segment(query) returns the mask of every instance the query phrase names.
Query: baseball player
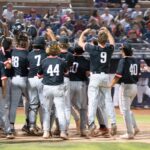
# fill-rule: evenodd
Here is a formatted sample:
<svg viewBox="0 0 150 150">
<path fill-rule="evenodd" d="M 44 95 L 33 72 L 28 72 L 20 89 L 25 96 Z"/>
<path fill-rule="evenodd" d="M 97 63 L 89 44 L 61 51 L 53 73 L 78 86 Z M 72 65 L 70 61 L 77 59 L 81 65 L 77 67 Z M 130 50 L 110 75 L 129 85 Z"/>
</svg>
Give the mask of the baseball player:
<svg viewBox="0 0 150 150">
<path fill-rule="evenodd" d="M 149 68 L 144 60 L 141 60 L 140 63 L 141 77 L 139 79 L 138 84 L 137 82 L 138 87 L 138 91 L 137 95 L 138 103 L 140 103 L 141 104 L 143 100 L 143 94 L 145 94 L 150 97 L 150 88 L 148 84 L 149 84 L 149 79 L 148 75 L 144 76 L 146 75 L 143 75 L 149 72 L 150 72 L 150 68 Z"/>
<path fill-rule="evenodd" d="M 82 56 L 83 52 L 84 52 L 82 48 L 78 46 L 79 47 L 75 47 L 74 52 L 74 60 L 73 65 L 70 69 L 70 75 L 69 73 L 70 79 L 70 92 L 71 102 L 73 106 L 79 110 L 80 118 L 80 133 L 82 137 L 87 136 L 86 130 L 87 116 L 87 83 L 86 85 L 87 77 L 88 73 L 89 75 L 90 66 L 90 62 L 83 57 L 85 56 Z"/>
<path fill-rule="evenodd" d="M 65 36 L 61 36 L 59 39 L 60 54 L 58 56 L 63 59 L 63 60 L 67 62 L 68 70 L 73 64 L 73 54 L 69 52 L 68 51 L 69 44 L 68 42 L 68 38 Z M 70 84 L 69 73 L 68 75 L 66 74 L 64 79 L 65 89 L 65 114 L 67 122 L 67 127 L 66 129 L 68 130 L 70 122 L 71 110 L 70 95 Z M 51 29 L 48 29 L 47 35 L 53 40 L 51 41 L 56 41 L 56 39 Z"/>
<path fill-rule="evenodd" d="M 30 129 L 31 133 L 37 134 L 36 123 L 37 112 L 38 112 L 40 105 L 42 102 L 43 97 L 42 94 L 42 84 L 41 80 L 43 79 L 39 79 L 37 76 L 38 70 L 41 64 L 41 61 L 47 57 L 45 50 L 45 41 L 44 37 L 37 37 L 34 42 L 33 45 L 33 50 L 29 53 L 28 58 L 29 67 L 28 80 L 28 85 L 29 103 L 29 117 Z"/>
<path fill-rule="evenodd" d="M 137 134 L 139 131 L 135 119 L 131 110 L 130 109 L 131 104 L 133 100 L 137 93 L 137 83 L 140 71 L 140 66 L 138 60 L 133 57 L 132 58 L 133 53 L 131 47 L 132 46 L 127 43 L 126 43 L 121 47 L 121 51 L 122 59 L 120 59 L 117 69 L 116 74 L 114 78 L 111 83 L 110 87 L 112 87 L 117 83 L 119 83 L 121 85 L 120 94 L 120 109 L 123 114 L 124 119 L 127 130 L 126 134 L 120 136 L 121 138 L 126 139 L 133 139 L 135 134 Z M 134 128 L 134 132 L 133 130 Z"/>
<path fill-rule="evenodd" d="M 6 98 L 7 82 L 7 77 L 5 71 L 3 62 L 0 62 L 0 76 L 1 80 L 0 83 L 1 81 L 0 86 L 0 112 L 1 116 L 0 117 L 3 122 L 4 126 L 4 130 L 6 134 L 6 138 L 11 139 L 15 138 L 14 137 L 14 136 L 11 131 L 11 128 L 8 116 L 8 113 L 6 113 L 6 105 L 5 107 L 6 103 Z"/>
<path fill-rule="evenodd" d="M 1 60 L 4 64 L 7 78 L 7 88 L 6 92 L 7 91 L 5 103 L 6 112 L 9 116 L 9 108 L 11 96 L 11 78 L 13 74 L 13 71 L 11 67 L 11 53 L 12 39 L 8 37 L 3 37 L 5 36 L 1 37 L 0 41 L 1 41 L 0 57 L 0 62 Z"/>
<path fill-rule="evenodd" d="M 14 131 L 14 125 L 16 116 L 16 112 L 20 99 L 21 95 L 24 95 L 27 99 L 28 100 L 27 84 L 28 68 L 28 58 L 27 60 L 28 52 L 28 38 L 27 34 L 22 32 L 23 33 L 20 33 L 17 39 L 17 44 L 16 48 L 12 50 L 12 58 L 11 56 L 12 62 L 12 66 L 14 71 L 14 75 L 12 79 L 12 98 L 10 106 L 10 122 L 12 126 L 12 130 Z M 26 105 L 25 111 L 26 117 L 26 124 L 23 128 L 23 131 L 24 129 L 27 133 L 29 130 L 29 105 Z M 28 104 L 28 101 L 27 102 Z"/>
<path fill-rule="evenodd" d="M 67 70 L 67 64 L 61 59 L 57 57 L 57 56 L 60 51 L 59 47 L 56 41 L 52 41 L 48 47 L 47 46 L 46 52 L 49 56 L 47 58 L 42 61 L 40 69 L 38 73 L 39 78 L 40 77 L 43 76 L 43 78 L 42 83 L 44 84 L 43 91 L 43 97 L 44 95 L 43 104 L 42 103 L 44 110 L 43 119 L 43 129 L 44 131 L 43 138 L 49 138 L 50 136 L 50 132 L 49 134 L 50 128 L 50 117 L 51 109 L 54 102 L 56 109 L 56 113 L 58 118 L 60 133 L 60 137 L 63 139 L 68 139 L 67 135 L 66 134 L 66 126 L 65 109 L 64 111 L 65 106 L 64 91 L 65 93 L 64 84 L 64 74 Z"/>
<path fill-rule="evenodd" d="M 96 111 L 100 100 L 101 101 L 98 96 L 104 95 L 104 102 L 109 101 L 109 100 L 111 97 L 110 92 L 110 88 L 106 88 L 107 85 L 108 87 L 109 79 L 109 75 L 108 75 L 111 57 L 114 50 L 114 47 L 115 43 L 113 38 L 111 34 L 107 28 L 103 27 L 99 30 L 98 39 L 99 44 L 98 46 L 90 44 L 84 42 L 84 37 L 88 32 L 89 34 L 90 29 L 85 29 L 87 30 L 83 31 L 79 39 L 79 44 L 83 49 L 89 53 L 90 57 L 90 69 L 91 73 L 89 86 L 88 89 L 88 96 L 89 100 L 88 111 L 89 136 L 95 136 L 95 131 L 94 131 L 96 127 L 94 122 L 96 114 Z M 106 45 L 107 40 L 109 41 L 110 45 Z"/>
</svg>

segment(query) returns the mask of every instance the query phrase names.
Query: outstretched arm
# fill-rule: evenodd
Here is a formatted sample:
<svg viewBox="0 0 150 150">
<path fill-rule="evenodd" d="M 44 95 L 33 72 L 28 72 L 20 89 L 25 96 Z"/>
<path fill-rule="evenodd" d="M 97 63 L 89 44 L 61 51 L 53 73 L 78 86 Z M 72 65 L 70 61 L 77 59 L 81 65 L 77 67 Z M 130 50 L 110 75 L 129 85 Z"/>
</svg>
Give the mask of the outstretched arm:
<svg viewBox="0 0 150 150">
<path fill-rule="evenodd" d="M 56 38 L 53 32 L 50 28 L 48 28 L 46 33 L 49 39 L 53 40 L 51 41 L 56 41 Z"/>
<path fill-rule="evenodd" d="M 88 33 L 90 33 L 88 32 L 92 29 L 87 29 L 83 31 L 80 36 L 79 39 L 78 45 L 82 47 L 84 49 L 86 42 L 84 40 L 84 36 Z"/>
</svg>

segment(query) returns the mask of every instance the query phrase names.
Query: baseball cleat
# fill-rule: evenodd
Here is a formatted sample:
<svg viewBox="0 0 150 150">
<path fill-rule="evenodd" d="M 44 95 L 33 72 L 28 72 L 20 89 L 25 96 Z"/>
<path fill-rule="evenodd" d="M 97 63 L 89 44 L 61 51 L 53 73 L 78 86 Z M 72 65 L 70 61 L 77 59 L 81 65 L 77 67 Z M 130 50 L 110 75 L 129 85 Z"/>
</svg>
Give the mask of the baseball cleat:
<svg viewBox="0 0 150 150">
<path fill-rule="evenodd" d="M 27 133 L 30 134 L 31 133 L 29 127 L 30 126 L 25 125 L 22 127 L 22 131 Z"/>
<path fill-rule="evenodd" d="M 63 132 L 60 133 L 60 138 L 62 138 L 64 140 L 69 140 L 68 136 L 66 136 L 68 135 Z"/>
<path fill-rule="evenodd" d="M 9 139 L 14 139 L 15 137 L 12 133 L 8 133 L 7 135 L 6 133 L 6 138 Z"/>
<path fill-rule="evenodd" d="M 82 137 L 89 138 L 88 133 L 86 130 L 81 130 L 80 135 Z"/>
<path fill-rule="evenodd" d="M 134 136 L 138 134 L 140 131 L 138 128 L 135 128 L 134 131 Z"/>
<path fill-rule="evenodd" d="M 44 131 L 43 136 L 44 139 L 46 139 L 50 138 L 50 135 L 49 131 Z"/>
<path fill-rule="evenodd" d="M 97 132 L 95 131 L 96 127 L 96 126 L 93 122 L 93 124 L 89 126 L 88 135 L 88 136 L 95 137 L 99 136 L 99 132 Z"/>
<path fill-rule="evenodd" d="M 125 134 L 120 136 L 121 139 L 134 139 L 134 135 L 132 134 L 126 134 L 128 133 Z"/>
<path fill-rule="evenodd" d="M 100 128 L 99 130 L 101 135 L 105 135 L 109 134 L 109 129 L 107 128 Z"/>
<path fill-rule="evenodd" d="M 117 128 L 116 124 L 112 124 L 111 127 L 110 134 L 113 136 L 117 134 Z"/>
</svg>

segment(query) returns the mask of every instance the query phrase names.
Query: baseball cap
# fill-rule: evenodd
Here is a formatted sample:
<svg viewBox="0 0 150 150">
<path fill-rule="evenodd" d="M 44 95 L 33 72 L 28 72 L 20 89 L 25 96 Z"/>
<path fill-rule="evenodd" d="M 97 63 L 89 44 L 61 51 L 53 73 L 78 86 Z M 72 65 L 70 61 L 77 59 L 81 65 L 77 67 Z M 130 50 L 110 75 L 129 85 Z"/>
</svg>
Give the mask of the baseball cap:
<svg viewBox="0 0 150 150">
<path fill-rule="evenodd" d="M 127 43 L 123 43 L 121 47 L 120 46 L 120 50 L 123 50 L 126 56 L 132 56 L 133 52 L 132 49 L 131 44 Z"/>
<path fill-rule="evenodd" d="M 63 43 L 67 44 L 69 41 L 68 37 L 66 36 L 60 36 L 59 41 L 59 43 Z"/>
<path fill-rule="evenodd" d="M 33 46 L 44 46 L 46 44 L 45 39 L 45 38 L 41 36 L 37 36 L 39 37 L 36 37 L 33 43 Z"/>
<path fill-rule="evenodd" d="M 74 49 L 74 51 L 76 54 L 80 54 L 84 53 L 84 52 L 83 48 L 77 45 L 76 45 Z"/>
</svg>

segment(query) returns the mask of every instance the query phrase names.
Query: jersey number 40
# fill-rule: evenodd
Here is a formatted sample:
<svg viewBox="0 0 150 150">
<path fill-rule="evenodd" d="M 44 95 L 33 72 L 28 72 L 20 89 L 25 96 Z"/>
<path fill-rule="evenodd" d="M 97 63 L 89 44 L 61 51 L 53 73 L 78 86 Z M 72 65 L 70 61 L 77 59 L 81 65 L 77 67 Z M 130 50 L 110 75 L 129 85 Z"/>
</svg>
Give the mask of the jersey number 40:
<svg viewBox="0 0 150 150">
<path fill-rule="evenodd" d="M 49 66 L 47 70 L 47 74 L 50 74 L 50 76 L 59 76 L 60 71 L 59 66 L 59 64 L 54 65 L 56 66 L 50 65 Z"/>
<path fill-rule="evenodd" d="M 130 74 L 134 76 L 137 76 L 138 74 L 138 65 L 136 64 L 131 64 L 129 70 L 130 70 Z"/>
</svg>

